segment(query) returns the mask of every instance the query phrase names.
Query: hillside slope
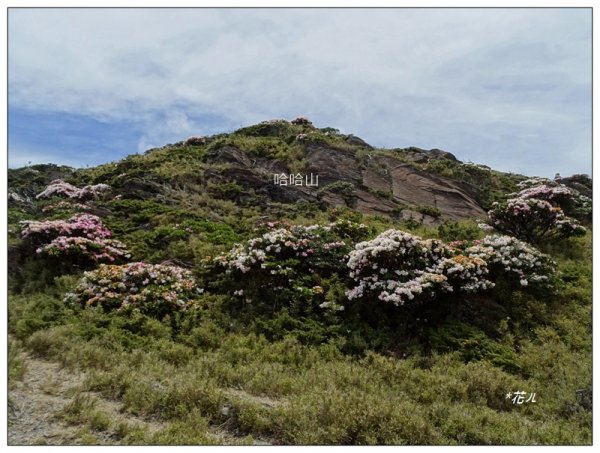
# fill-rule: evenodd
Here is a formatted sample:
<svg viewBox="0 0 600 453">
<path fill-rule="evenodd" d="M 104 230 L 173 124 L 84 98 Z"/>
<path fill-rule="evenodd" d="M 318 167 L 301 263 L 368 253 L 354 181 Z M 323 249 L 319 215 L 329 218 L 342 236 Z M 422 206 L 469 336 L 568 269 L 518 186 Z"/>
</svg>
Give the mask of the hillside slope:
<svg viewBox="0 0 600 453">
<path fill-rule="evenodd" d="M 562 445 L 592 443 L 592 276 L 591 179 L 581 174 L 555 181 L 498 172 L 481 165 L 463 162 L 444 150 L 376 149 L 359 138 L 301 120 L 265 122 L 226 134 L 192 138 L 92 168 L 77 169 L 49 164 L 8 170 L 9 280 L 9 399 L 13 409 L 8 438 L 14 443 L 176 445 L 223 444 Z M 60 368 L 80 377 L 75 385 L 43 384 L 45 377 Z M 289 185 L 289 175 L 301 175 L 303 185 Z"/>
<path fill-rule="evenodd" d="M 378 215 L 402 220 L 412 218 L 427 225 L 439 224 L 443 220 L 458 220 L 485 216 L 485 211 L 498 196 L 515 189 L 515 182 L 525 178 L 500 173 L 483 166 L 462 163 L 451 154 L 437 149 L 428 151 L 416 148 L 394 149 L 375 149 L 356 136 L 342 134 L 331 128 L 318 129 L 309 122 L 289 122 L 278 120 L 244 128 L 232 133 L 206 137 L 196 137 L 158 149 L 149 150 L 143 156 L 133 155 L 117 162 L 83 170 L 41 166 L 9 171 L 10 186 L 16 194 L 33 197 L 52 179 L 60 177 L 76 183 L 108 183 L 125 198 L 146 199 L 158 196 L 168 199 L 175 198 L 173 192 L 180 190 L 196 193 L 209 192 L 214 198 L 229 199 L 244 206 L 256 206 L 267 210 L 274 203 L 309 203 L 324 207 L 348 207 L 365 214 Z M 274 175 L 318 176 L 318 186 L 274 185 Z M 20 178 L 24 178 L 26 185 L 19 183 Z"/>
</svg>

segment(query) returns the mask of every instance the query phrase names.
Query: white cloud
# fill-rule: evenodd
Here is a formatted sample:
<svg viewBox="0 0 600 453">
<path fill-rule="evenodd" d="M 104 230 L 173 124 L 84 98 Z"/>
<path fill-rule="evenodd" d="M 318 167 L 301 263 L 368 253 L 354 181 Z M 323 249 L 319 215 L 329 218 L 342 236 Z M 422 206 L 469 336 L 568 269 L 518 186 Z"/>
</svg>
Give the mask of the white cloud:
<svg viewBox="0 0 600 453">
<path fill-rule="evenodd" d="M 11 9 L 9 20 L 9 73 L 11 104 L 32 109 L 72 112 L 111 121 L 135 118 L 147 125 L 139 138 L 140 146 L 158 146 L 168 137 L 181 133 L 181 138 L 208 130 L 201 118 L 208 114 L 235 124 L 248 124 L 271 118 L 306 114 L 318 125 L 339 127 L 380 145 L 451 147 L 459 155 L 467 151 L 473 160 L 489 162 L 503 152 L 508 170 L 524 151 L 522 146 L 535 147 L 535 138 L 551 139 L 549 146 L 557 146 L 565 136 L 582 145 L 570 149 L 569 161 L 575 160 L 587 169 L 592 144 L 581 138 L 582 128 L 574 125 L 590 122 L 589 109 L 582 109 L 591 84 L 591 19 L 589 10 L 523 9 L 489 10 L 470 9 L 440 10 L 410 9 L 285 10 L 221 9 L 156 10 L 62 9 Z M 545 164 L 560 166 L 560 151 L 556 148 L 554 160 Z M 525 171 L 533 171 L 532 164 L 526 164 Z M 578 102 L 569 102 L 574 97 L 584 98 Z"/>
</svg>

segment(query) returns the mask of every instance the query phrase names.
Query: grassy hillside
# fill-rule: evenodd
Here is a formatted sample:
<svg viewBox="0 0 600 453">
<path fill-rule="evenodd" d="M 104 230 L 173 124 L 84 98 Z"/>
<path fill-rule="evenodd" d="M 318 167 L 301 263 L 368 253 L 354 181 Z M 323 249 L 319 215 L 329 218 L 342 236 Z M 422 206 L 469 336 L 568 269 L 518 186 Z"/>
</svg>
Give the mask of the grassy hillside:
<svg viewBox="0 0 600 453">
<path fill-rule="evenodd" d="M 509 197 L 527 177 L 498 172 L 475 164 L 466 164 L 439 150 L 374 149 L 359 139 L 328 128 L 318 129 L 307 123 L 277 121 L 244 128 L 230 134 L 195 138 L 93 168 L 77 170 L 49 165 L 9 170 L 9 377 L 11 389 L 21 388 L 29 359 L 49 360 L 85 376 L 68 404 L 51 416 L 57 425 L 77 427 L 74 443 L 169 444 L 471 444 L 591 444 L 592 326 L 592 234 L 588 216 L 579 219 L 588 227 L 585 235 L 542 242 L 535 247 L 556 265 L 547 287 L 515 283 L 506 270 L 495 275 L 489 262 L 491 286 L 475 291 L 441 290 L 426 298 L 395 305 L 367 295 L 355 300 L 347 295 L 357 281 L 348 271 L 348 256 L 390 228 L 423 238 L 418 247 L 439 248 L 464 258 L 457 240 L 470 245 L 486 236 L 474 218 L 450 219 L 435 205 L 400 202 L 396 194 L 349 179 L 287 199 L 260 182 L 259 167 L 296 172 L 311 171 L 313 149 L 350 156 L 363 174 L 392 178 L 388 158 L 443 187 L 450 186 L 485 210 Z M 74 300 L 68 293 L 81 294 L 83 272 L 99 269 L 99 261 L 36 251 L 41 245 L 22 235 L 25 220 L 62 221 L 80 213 L 95 215 L 132 256 L 121 261 L 176 266 L 197 282 L 193 294 L 170 304 L 168 283 L 157 281 L 149 307 L 115 308 L 121 302 L 116 283 L 100 297 Z M 106 183 L 109 187 L 99 195 L 75 197 L 59 195 L 35 198 L 57 177 L 76 188 Z M 374 215 L 355 199 L 365 193 L 395 205 L 386 215 Z M 277 233 L 307 255 L 269 251 L 264 260 L 262 248 Z M 130 421 L 113 418 L 100 401 L 117 402 Z M 516 404 L 506 394 L 522 391 L 535 395 L 536 402 Z M 254 160 L 249 169 L 230 158 Z M 574 178 L 582 191 L 590 179 Z"/>
</svg>

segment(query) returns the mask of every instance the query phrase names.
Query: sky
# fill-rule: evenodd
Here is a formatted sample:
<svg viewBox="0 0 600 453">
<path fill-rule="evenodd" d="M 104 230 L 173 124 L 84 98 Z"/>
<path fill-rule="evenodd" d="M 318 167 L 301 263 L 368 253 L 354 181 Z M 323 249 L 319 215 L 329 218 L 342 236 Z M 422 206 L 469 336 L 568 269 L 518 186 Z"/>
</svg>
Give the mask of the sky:
<svg viewBox="0 0 600 453">
<path fill-rule="evenodd" d="M 591 9 L 126 9 L 8 9 L 9 167 L 48 162 L 83 167 L 113 161 L 195 135 L 209 135 L 276 118 L 308 117 L 318 127 L 333 127 L 358 136 L 374 146 L 438 148 L 454 153 L 461 160 L 484 164 L 503 171 L 551 177 L 555 174 L 591 173 L 591 64 Z"/>
</svg>

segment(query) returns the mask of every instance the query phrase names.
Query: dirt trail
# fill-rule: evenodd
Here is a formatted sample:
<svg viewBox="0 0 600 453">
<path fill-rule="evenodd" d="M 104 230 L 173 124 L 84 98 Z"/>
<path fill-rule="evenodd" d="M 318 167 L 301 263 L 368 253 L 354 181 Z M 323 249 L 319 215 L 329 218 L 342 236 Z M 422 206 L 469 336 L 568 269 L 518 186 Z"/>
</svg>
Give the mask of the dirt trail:
<svg viewBox="0 0 600 453">
<path fill-rule="evenodd" d="M 106 431 L 91 431 L 83 425 L 69 425 L 56 416 L 78 395 L 88 395 L 95 401 L 94 407 L 107 415 L 115 426 L 122 422 L 141 428 L 149 435 L 165 428 L 166 424 L 140 418 L 122 411 L 122 404 L 105 398 L 96 393 L 83 391 L 84 387 L 85 374 L 81 372 L 62 368 L 59 364 L 38 359 L 29 355 L 24 355 L 26 370 L 22 381 L 18 381 L 9 389 L 8 406 L 8 445 L 78 445 L 85 444 L 120 445 L 119 439 L 113 428 Z M 230 431 L 219 426 L 212 426 L 210 430 L 217 442 L 223 444 L 236 445 L 240 438 L 235 431 Z M 231 390 L 231 397 L 247 398 L 269 407 L 278 404 L 273 400 L 253 396 L 241 391 Z M 269 441 L 265 439 L 254 439 L 254 445 L 270 445 Z"/>
<path fill-rule="evenodd" d="M 121 404 L 102 398 L 96 394 L 82 391 L 85 374 L 80 372 L 62 369 L 59 364 L 45 361 L 29 356 L 25 356 L 26 371 L 22 382 L 18 382 L 9 391 L 8 416 L 8 445 L 70 445 L 96 443 L 105 445 L 118 444 L 118 440 L 108 432 L 94 432 L 91 439 L 89 431 L 82 431 L 83 426 L 68 425 L 55 416 L 67 405 L 72 402 L 75 396 L 82 393 L 92 396 L 96 402 L 96 408 L 106 414 L 114 421 L 123 421 L 136 424 L 152 432 L 162 428 L 160 424 L 150 422 L 120 412 Z M 83 437 L 87 433 L 88 438 Z"/>
<path fill-rule="evenodd" d="M 23 381 L 18 383 L 9 391 L 8 406 L 8 445 L 29 445 L 42 444 L 57 445 L 74 442 L 77 436 L 75 427 L 67 426 L 53 419 L 54 415 L 71 401 L 70 395 L 80 389 L 83 379 L 82 375 L 63 370 L 56 364 L 27 357 L 25 361 L 26 365 L 26 370 Z"/>
</svg>

